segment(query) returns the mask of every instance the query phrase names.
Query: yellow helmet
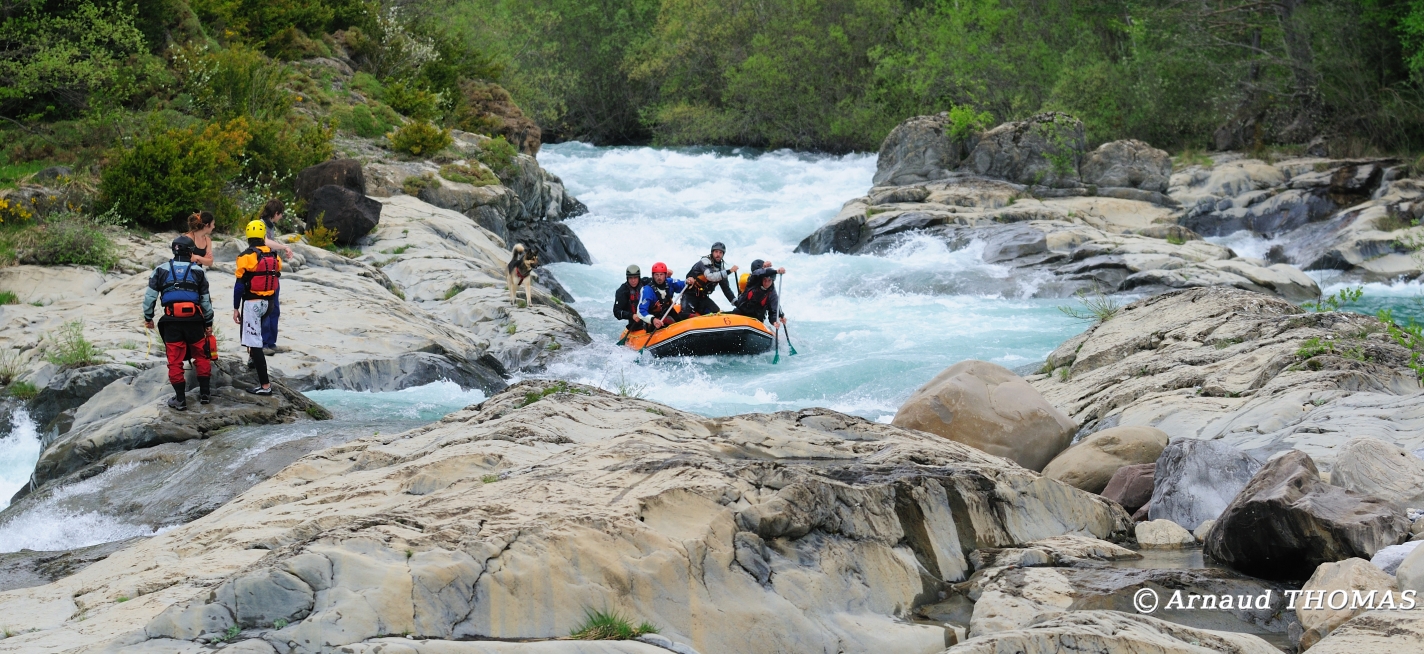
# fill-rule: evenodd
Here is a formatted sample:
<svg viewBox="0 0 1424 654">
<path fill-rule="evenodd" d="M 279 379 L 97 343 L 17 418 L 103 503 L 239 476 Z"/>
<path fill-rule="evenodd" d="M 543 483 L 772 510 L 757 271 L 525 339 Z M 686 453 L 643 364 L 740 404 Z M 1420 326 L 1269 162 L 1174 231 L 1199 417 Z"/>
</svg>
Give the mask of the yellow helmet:
<svg viewBox="0 0 1424 654">
<path fill-rule="evenodd" d="M 266 238 L 267 231 L 265 222 L 261 220 L 253 220 L 247 224 L 245 230 L 246 238 Z"/>
</svg>

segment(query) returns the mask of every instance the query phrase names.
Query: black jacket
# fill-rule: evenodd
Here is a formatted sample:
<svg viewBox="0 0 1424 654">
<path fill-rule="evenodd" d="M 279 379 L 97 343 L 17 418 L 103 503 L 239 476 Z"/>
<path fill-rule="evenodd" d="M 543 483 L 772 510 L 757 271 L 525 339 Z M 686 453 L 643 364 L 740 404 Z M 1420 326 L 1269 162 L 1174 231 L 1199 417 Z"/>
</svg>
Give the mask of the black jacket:
<svg viewBox="0 0 1424 654">
<path fill-rule="evenodd" d="M 709 297 L 715 286 L 719 285 L 728 301 L 735 302 L 736 296 L 731 289 L 729 282 L 730 273 L 726 269 L 727 265 L 725 259 L 721 262 L 714 262 L 708 257 L 702 257 L 691 269 L 686 277 L 695 281 L 689 291 L 696 297 Z"/>
<path fill-rule="evenodd" d="M 650 278 L 642 277 L 638 288 L 631 287 L 626 282 L 619 287 L 615 294 L 615 299 L 613 311 L 615 318 L 627 321 L 632 320 L 637 308 L 642 288 L 652 283 Z"/>
<path fill-rule="evenodd" d="M 784 316 L 779 307 L 779 297 L 774 286 L 765 289 L 761 288 L 757 279 L 753 278 L 749 283 L 749 288 L 738 298 L 736 307 L 733 313 L 754 318 L 766 322 L 769 316 L 773 316 L 778 320 Z"/>
</svg>

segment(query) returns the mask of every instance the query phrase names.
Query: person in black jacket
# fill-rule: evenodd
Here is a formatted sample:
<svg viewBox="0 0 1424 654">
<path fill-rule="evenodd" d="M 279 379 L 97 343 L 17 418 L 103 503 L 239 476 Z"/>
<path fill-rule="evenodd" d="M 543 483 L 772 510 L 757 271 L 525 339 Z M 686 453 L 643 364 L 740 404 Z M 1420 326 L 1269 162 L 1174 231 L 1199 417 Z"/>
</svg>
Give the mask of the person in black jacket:
<svg viewBox="0 0 1424 654">
<path fill-rule="evenodd" d="M 158 329 L 165 345 L 169 379 L 176 396 L 168 401 L 168 407 L 179 411 L 186 410 L 186 381 L 183 364 L 186 359 L 193 359 L 200 388 L 199 403 L 210 404 L 211 353 L 206 351 L 214 318 L 208 282 L 203 269 L 191 261 L 195 243 L 189 236 L 181 235 L 172 242 L 173 259 L 157 267 L 151 275 L 142 305 L 145 328 L 152 329 L 157 305 L 162 304 L 163 315 L 158 321 Z"/>
<path fill-rule="evenodd" d="M 739 298 L 733 313 L 753 318 L 765 322 L 770 321 L 771 327 L 779 327 L 786 319 L 779 305 L 779 297 L 774 286 L 774 282 L 778 271 L 766 266 L 751 273 L 747 283 L 747 287 Z"/>
<path fill-rule="evenodd" d="M 721 312 L 720 307 L 709 297 L 715 288 L 720 287 L 728 302 L 735 302 L 736 296 L 731 289 L 729 279 L 739 268 L 735 266 L 727 268 L 724 260 L 725 244 L 716 241 L 711 247 L 709 254 L 701 259 L 694 265 L 686 276 L 687 288 L 683 294 L 683 311 L 699 315 L 708 315 Z"/>
<path fill-rule="evenodd" d="M 616 319 L 627 321 L 626 328 L 630 331 L 637 331 L 645 329 L 644 324 L 635 317 L 636 311 L 643 287 L 651 281 L 647 278 L 642 278 L 639 266 L 635 264 L 628 266 L 626 273 L 626 282 L 616 290 L 613 313 Z"/>
</svg>

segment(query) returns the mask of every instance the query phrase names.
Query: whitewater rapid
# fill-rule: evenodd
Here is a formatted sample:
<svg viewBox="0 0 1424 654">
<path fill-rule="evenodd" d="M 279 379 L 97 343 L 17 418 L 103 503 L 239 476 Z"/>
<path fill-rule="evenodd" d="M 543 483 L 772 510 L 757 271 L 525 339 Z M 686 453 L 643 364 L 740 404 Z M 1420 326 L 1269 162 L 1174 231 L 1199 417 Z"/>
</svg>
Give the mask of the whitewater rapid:
<svg viewBox="0 0 1424 654">
<path fill-rule="evenodd" d="M 590 213 L 567 221 L 592 253 L 593 265 L 561 263 L 549 267 L 577 300 L 573 305 L 587 321 L 594 344 L 559 357 L 544 374 L 616 390 L 621 387 L 680 408 L 713 416 L 821 406 L 886 422 L 910 393 L 946 367 L 966 359 L 982 359 L 1016 369 L 1039 363 L 1060 343 L 1087 327 L 1056 309 L 1067 301 L 1032 298 L 1044 278 L 980 261 L 980 245 L 952 252 L 938 238 L 910 237 L 886 256 L 808 255 L 792 253 L 799 241 L 835 215 L 844 202 L 864 194 L 871 186 L 876 156 L 864 153 L 841 156 L 703 148 L 594 147 L 576 142 L 546 146 L 540 153 L 541 164 L 564 180 L 568 189 L 589 207 Z M 612 298 L 627 265 L 636 263 L 647 272 L 655 261 L 666 262 L 677 276 L 686 272 L 715 240 L 727 243 L 727 260 L 744 268 L 756 257 L 789 269 L 782 282 L 783 304 L 797 356 L 789 357 L 783 341 L 780 364 L 772 365 L 772 356 L 652 360 L 615 345 L 622 327 L 611 315 Z M 713 298 L 726 310 L 731 304 L 719 294 Z"/>
</svg>

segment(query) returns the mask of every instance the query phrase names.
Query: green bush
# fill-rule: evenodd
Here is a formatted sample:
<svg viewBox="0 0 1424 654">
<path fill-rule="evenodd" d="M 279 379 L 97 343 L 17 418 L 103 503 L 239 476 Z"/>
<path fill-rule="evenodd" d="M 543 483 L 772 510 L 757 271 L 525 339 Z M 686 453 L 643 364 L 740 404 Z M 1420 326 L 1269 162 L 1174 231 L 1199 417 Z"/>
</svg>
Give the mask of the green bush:
<svg viewBox="0 0 1424 654">
<path fill-rule="evenodd" d="M 475 158 L 486 166 L 502 179 L 506 179 L 517 172 L 518 168 L 515 163 L 515 158 L 518 152 L 502 135 L 481 144 L 479 152 Z"/>
<path fill-rule="evenodd" d="M 64 324 L 57 332 L 46 335 L 45 354 L 46 360 L 63 369 L 82 367 L 96 364 L 100 362 L 101 351 L 84 337 L 84 324 L 82 320 L 76 320 Z"/>
<path fill-rule="evenodd" d="M 6 391 L 12 396 L 18 399 L 27 401 L 36 397 L 38 393 L 38 389 L 34 384 L 24 381 L 16 381 L 11 383 L 6 387 Z"/>
<path fill-rule="evenodd" d="M 477 186 L 499 185 L 500 181 L 487 167 L 456 164 L 447 164 L 440 167 L 440 175 L 446 179 L 454 182 L 471 184 Z"/>
<path fill-rule="evenodd" d="M 402 190 L 408 195 L 417 196 L 425 189 L 438 187 L 439 183 L 432 173 L 427 173 L 417 176 L 415 175 L 409 176 L 402 182 Z"/>
<path fill-rule="evenodd" d="M 417 156 L 431 156 L 453 143 L 449 130 L 440 128 L 427 121 L 414 121 L 398 129 L 388 136 L 393 150 Z"/>
<path fill-rule="evenodd" d="M 440 103 L 441 99 L 439 95 L 402 80 L 387 84 L 381 99 L 394 110 L 413 119 L 424 121 L 435 120 L 440 114 Z"/>
<path fill-rule="evenodd" d="M 111 164 L 103 171 L 100 187 L 102 208 L 113 210 L 125 219 L 154 228 L 167 228 L 197 209 L 210 209 L 219 214 L 228 214 L 236 211 L 235 203 L 223 194 L 224 187 L 241 169 L 241 156 L 252 137 L 247 119 L 237 118 L 224 124 L 213 123 L 201 128 L 161 129 L 136 140 L 130 149 L 117 148 L 110 154 Z"/>
<path fill-rule="evenodd" d="M 15 238 L 16 260 L 21 264 L 44 265 L 92 265 L 106 271 L 118 263 L 120 254 L 114 243 L 103 228 L 91 219 L 78 214 L 64 213 L 50 216 L 42 223 L 25 230 Z"/>
<path fill-rule="evenodd" d="M 287 115 L 293 105 L 293 97 L 285 87 L 293 74 L 285 65 L 269 59 L 259 52 L 243 47 L 213 50 L 190 46 L 177 51 L 172 61 L 183 91 L 189 96 L 194 107 L 206 116 L 226 119 L 244 116 L 255 120 L 280 119 Z"/>
<path fill-rule="evenodd" d="M 645 634 L 656 634 L 659 630 L 653 625 L 646 621 L 635 627 L 627 619 L 614 611 L 602 611 L 586 610 L 586 620 L 572 631 L 569 638 L 581 640 L 630 640 Z"/>
<path fill-rule="evenodd" d="M 383 104 L 367 105 L 363 104 L 352 107 L 338 107 L 333 110 L 331 115 L 334 126 L 343 131 L 355 134 L 364 138 L 376 138 L 391 132 L 401 124 L 401 118 L 395 111 Z"/>
<path fill-rule="evenodd" d="M 254 123 L 251 129 L 251 139 L 245 149 L 244 176 L 249 183 L 270 188 L 274 186 L 287 190 L 294 175 L 301 170 L 329 159 L 333 152 L 332 139 L 334 131 L 329 127 L 315 123 L 305 117 L 294 120 L 267 120 Z"/>
</svg>

